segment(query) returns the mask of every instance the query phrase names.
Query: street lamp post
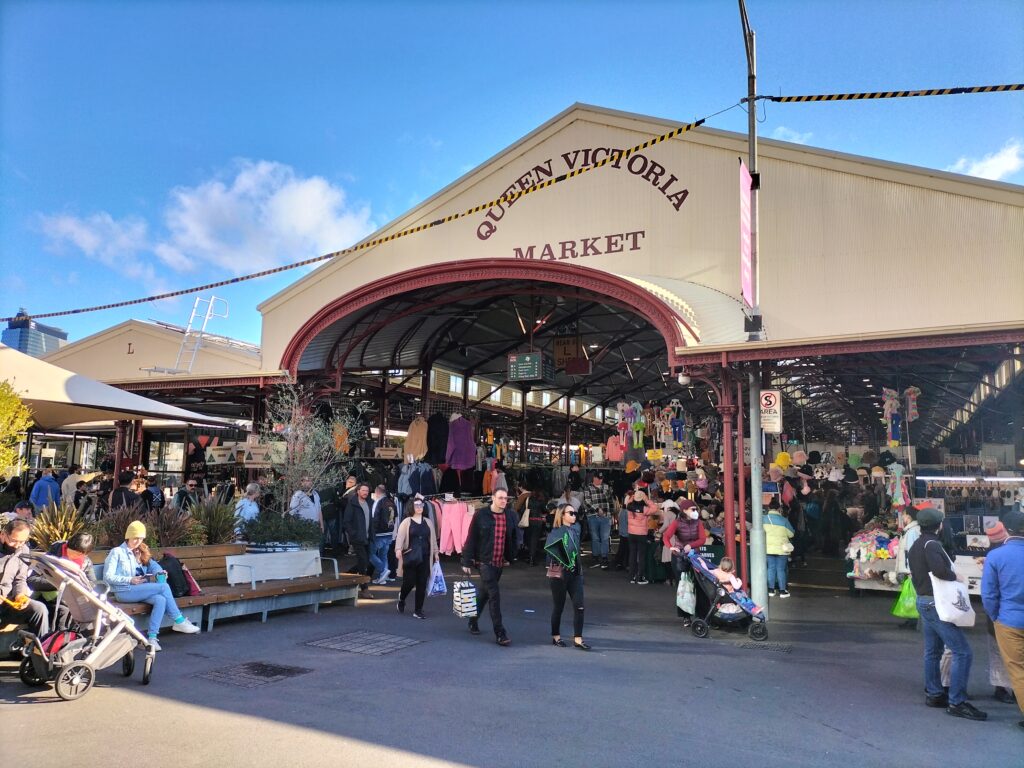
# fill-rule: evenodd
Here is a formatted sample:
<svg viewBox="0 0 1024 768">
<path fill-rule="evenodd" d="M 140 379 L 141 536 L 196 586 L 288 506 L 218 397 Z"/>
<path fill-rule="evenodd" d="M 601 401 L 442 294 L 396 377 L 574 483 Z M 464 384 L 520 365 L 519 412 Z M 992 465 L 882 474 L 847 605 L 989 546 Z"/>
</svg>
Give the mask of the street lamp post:
<svg viewBox="0 0 1024 768">
<path fill-rule="evenodd" d="M 758 605 L 767 606 L 767 573 L 766 544 L 763 523 L 762 478 L 762 436 L 760 412 L 760 380 L 758 371 L 749 374 L 749 421 L 751 481 L 750 582 L 751 596 Z M 748 340 L 755 341 L 762 339 L 762 320 L 760 310 L 758 232 L 758 193 L 760 182 L 757 166 L 756 99 L 756 48 L 755 33 L 750 27 L 744 0 L 739 0 L 739 7 L 744 36 L 747 64 L 748 95 L 746 100 L 748 113 L 749 172 L 751 176 L 750 203 L 751 276 L 752 286 L 752 315 L 747 324 Z"/>
</svg>

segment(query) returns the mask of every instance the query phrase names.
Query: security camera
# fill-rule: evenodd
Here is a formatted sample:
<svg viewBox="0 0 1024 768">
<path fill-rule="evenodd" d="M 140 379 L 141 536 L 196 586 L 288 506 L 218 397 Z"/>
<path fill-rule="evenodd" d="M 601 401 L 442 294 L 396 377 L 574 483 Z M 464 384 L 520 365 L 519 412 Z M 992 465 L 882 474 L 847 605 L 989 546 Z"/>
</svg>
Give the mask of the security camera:
<svg viewBox="0 0 1024 768">
<path fill-rule="evenodd" d="M 679 385 L 684 386 L 691 384 L 691 377 L 684 372 L 680 372 L 677 377 L 677 381 Z"/>
</svg>

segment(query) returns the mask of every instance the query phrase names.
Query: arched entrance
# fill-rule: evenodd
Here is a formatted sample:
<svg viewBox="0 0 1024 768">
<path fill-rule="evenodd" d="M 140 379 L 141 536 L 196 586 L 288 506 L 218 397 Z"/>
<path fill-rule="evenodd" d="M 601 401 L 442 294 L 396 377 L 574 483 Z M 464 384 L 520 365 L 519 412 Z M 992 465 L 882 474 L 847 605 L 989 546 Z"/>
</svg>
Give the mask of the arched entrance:
<svg viewBox="0 0 1024 768">
<path fill-rule="evenodd" d="M 420 292 L 423 298 L 397 314 L 407 316 L 443 307 L 463 298 L 496 299 L 513 295 L 559 299 L 598 298 L 602 304 L 621 308 L 641 317 L 660 332 L 666 346 L 666 361 L 669 368 L 677 366 L 675 347 L 688 345 L 688 338 L 699 338 L 682 308 L 676 308 L 635 283 L 611 273 L 556 262 L 512 261 L 505 259 L 482 259 L 432 265 L 397 273 L 373 284 L 359 287 L 322 308 L 299 329 L 284 352 L 280 366 L 296 375 L 300 370 L 318 368 L 317 362 L 334 363 L 333 359 L 319 360 L 320 351 L 310 351 L 311 344 L 340 321 L 360 313 L 367 318 L 374 313 L 366 311 L 397 296 Z M 403 318 L 393 315 L 378 318 L 372 329 L 363 329 L 365 337 Z M 342 365 L 349 359 L 346 353 Z"/>
</svg>

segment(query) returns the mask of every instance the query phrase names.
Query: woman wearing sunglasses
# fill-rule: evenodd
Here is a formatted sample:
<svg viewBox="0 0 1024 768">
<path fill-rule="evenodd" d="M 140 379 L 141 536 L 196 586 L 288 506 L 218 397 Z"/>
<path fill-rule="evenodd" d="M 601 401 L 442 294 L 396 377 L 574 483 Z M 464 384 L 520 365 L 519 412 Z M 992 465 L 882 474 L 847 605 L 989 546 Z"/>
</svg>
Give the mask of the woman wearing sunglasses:
<svg viewBox="0 0 1024 768">
<path fill-rule="evenodd" d="M 566 648 L 566 644 L 561 638 L 560 629 L 561 619 L 567 595 L 573 604 L 573 616 L 574 648 L 589 651 L 590 647 L 583 639 L 584 605 L 583 572 L 580 560 L 580 527 L 576 521 L 576 508 L 571 504 L 562 503 L 556 508 L 552 531 L 548 536 L 546 548 L 553 546 L 558 550 L 559 556 L 555 557 L 548 550 L 546 559 L 547 569 L 546 574 L 553 597 L 553 607 L 551 619 L 552 645 Z"/>
</svg>

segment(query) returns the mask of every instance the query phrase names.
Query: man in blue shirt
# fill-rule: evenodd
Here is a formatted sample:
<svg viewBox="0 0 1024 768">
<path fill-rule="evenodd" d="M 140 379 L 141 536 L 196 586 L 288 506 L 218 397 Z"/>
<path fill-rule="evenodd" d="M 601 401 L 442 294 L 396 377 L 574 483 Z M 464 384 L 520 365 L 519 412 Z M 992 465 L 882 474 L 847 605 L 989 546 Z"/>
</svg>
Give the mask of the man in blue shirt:
<svg viewBox="0 0 1024 768">
<path fill-rule="evenodd" d="M 42 470 L 42 476 L 33 486 L 30 499 L 37 511 L 41 511 L 48 507 L 51 503 L 60 504 L 61 492 L 60 486 L 54 478 L 52 468 L 47 468 Z"/>
<path fill-rule="evenodd" d="M 982 579 L 982 598 L 985 609 L 994 624 L 999 649 L 1012 683 L 1018 706 L 1024 714 L 1024 512 L 1012 512 L 1003 517 L 1003 523 L 1009 535 L 1004 544 L 987 555 Z M 1017 724 L 1024 729 L 1024 719 Z"/>
</svg>

